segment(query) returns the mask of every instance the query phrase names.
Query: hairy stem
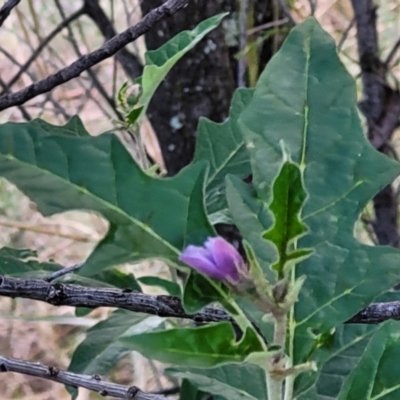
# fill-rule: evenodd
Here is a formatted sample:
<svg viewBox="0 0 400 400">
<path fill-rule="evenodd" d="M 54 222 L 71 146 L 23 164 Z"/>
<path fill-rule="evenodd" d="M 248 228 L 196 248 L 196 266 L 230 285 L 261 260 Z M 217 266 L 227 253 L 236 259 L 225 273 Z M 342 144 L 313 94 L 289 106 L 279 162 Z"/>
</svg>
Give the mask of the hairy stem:
<svg viewBox="0 0 400 400">
<path fill-rule="evenodd" d="M 280 315 L 275 317 L 274 328 L 274 337 L 273 344 L 276 346 L 280 346 L 281 350 L 281 355 L 277 358 L 279 359 L 273 358 L 271 362 L 271 370 L 267 374 L 267 379 L 268 399 L 273 400 L 282 400 L 283 390 L 283 380 L 273 376 L 274 371 L 284 370 L 285 366 L 285 349 L 287 322 L 287 315 Z"/>
</svg>

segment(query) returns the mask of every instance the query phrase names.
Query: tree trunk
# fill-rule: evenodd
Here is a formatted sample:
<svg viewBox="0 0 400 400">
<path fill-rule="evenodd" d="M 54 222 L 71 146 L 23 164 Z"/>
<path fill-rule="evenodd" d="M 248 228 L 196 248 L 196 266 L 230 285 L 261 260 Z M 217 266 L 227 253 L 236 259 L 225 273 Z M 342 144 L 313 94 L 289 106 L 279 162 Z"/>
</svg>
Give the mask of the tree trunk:
<svg viewBox="0 0 400 400">
<path fill-rule="evenodd" d="M 157 134 L 163 154 L 169 175 L 174 175 L 192 160 L 195 147 L 195 135 L 199 117 L 206 117 L 217 122 L 223 121 L 228 114 L 232 96 L 237 85 L 237 62 L 235 55 L 238 51 L 238 44 L 227 39 L 232 36 L 232 27 L 238 19 L 239 2 L 235 0 L 216 0 L 212 1 L 192 0 L 189 6 L 160 23 L 156 28 L 146 34 L 146 45 L 149 50 L 158 48 L 168 40 L 183 30 L 192 29 L 202 21 L 207 18 L 222 12 L 230 12 L 220 27 L 212 32 L 182 59 L 174 67 L 155 94 L 148 110 L 148 116 Z M 260 24 L 271 21 L 273 15 L 272 0 L 257 0 L 254 6 L 255 24 Z M 272 40 L 265 41 L 260 52 L 260 66 L 262 69 L 273 53 Z M 162 0 L 145 0 L 141 5 L 143 14 L 162 4 Z"/>
</svg>

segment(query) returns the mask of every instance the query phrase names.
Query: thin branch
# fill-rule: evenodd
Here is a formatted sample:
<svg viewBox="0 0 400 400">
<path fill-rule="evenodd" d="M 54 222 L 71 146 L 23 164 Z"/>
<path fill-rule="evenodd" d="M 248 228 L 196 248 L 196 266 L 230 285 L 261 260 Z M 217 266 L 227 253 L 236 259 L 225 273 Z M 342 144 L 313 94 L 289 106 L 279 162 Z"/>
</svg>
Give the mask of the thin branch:
<svg viewBox="0 0 400 400">
<path fill-rule="evenodd" d="M 68 233 L 61 232 L 61 231 L 46 227 L 28 224 L 22 222 L 14 221 L 10 221 L 0 218 L 0 226 L 11 228 L 15 228 L 20 230 L 29 231 L 41 234 L 56 236 L 72 240 L 82 242 L 91 242 L 96 240 L 96 239 L 87 235 L 83 235 Z"/>
<path fill-rule="evenodd" d="M 285 0 L 278 0 L 278 4 L 279 4 L 281 9 L 284 14 L 289 20 L 293 25 L 296 25 L 296 22 L 292 15 L 290 10 Z"/>
<path fill-rule="evenodd" d="M 25 109 L 21 104 L 18 108 L 20 111 L 22 115 L 25 119 L 25 120 L 29 121 L 33 118 L 31 116 Z M 0 76 L 0 85 L 5 91 L 6 87 L 6 84 L 2 79 Z"/>
<path fill-rule="evenodd" d="M 3 6 L 0 10 L 0 27 L 2 26 L 4 22 L 8 17 L 13 8 L 14 8 L 19 4 L 20 0 L 8 0 Z"/>
<path fill-rule="evenodd" d="M 197 313 L 191 314 L 186 313 L 179 298 L 177 297 L 161 295 L 156 296 L 152 295 L 148 295 L 128 289 L 121 290 L 116 288 L 100 288 L 86 287 L 78 285 L 56 283 L 52 284 L 38 279 L 30 279 L 16 278 L 5 276 L 0 276 L 0 296 L 15 298 L 18 297 L 41 301 L 57 306 L 65 305 L 77 307 L 86 307 L 90 308 L 105 307 L 113 307 L 164 317 L 173 317 L 186 319 L 190 319 L 199 323 L 225 321 L 233 321 L 227 313 L 220 309 L 208 307 Z"/>
<path fill-rule="evenodd" d="M 384 62 L 385 66 L 388 68 L 390 63 L 391 63 L 396 54 L 400 47 L 400 37 L 395 43 L 388 55 L 385 61 Z"/>
<path fill-rule="evenodd" d="M 10 89 L 20 78 L 25 71 L 27 71 L 30 66 L 36 59 L 47 45 L 69 24 L 80 17 L 80 16 L 84 15 L 84 8 L 81 9 L 72 14 L 59 25 L 44 39 L 40 43 L 38 47 L 37 47 L 29 58 L 21 67 L 14 77 L 8 82 L 7 89 Z"/>
<path fill-rule="evenodd" d="M 159 21 L 171 15 L 188 4 L 189 0 L 169 0 L 149 13 L 136 25 L 129 28 L 111 39 L 98 49 L 81 57 L 70 65 L 60 70 L 56 73 L 21 90 L 11 94 L 7 94 L 0 97 L 0 111 L 13 106 L 22 104 L 31 99 L 41 94 L 45 93 L 66 82 L 78 76 L 83 72 L 104 60 L 112 56 L 128 44 L 132 42 L 144 34 L 150 29 Z"/>
<path fill-rule="evenodd" d="M 117 34 L 110 20 L 105 13 L 100 5 L 98 0 L 84 0 L 84 8 L 85 12 L 94 22 L 106 40 L 109 40 Z M 135 56 L 126 48 L 122 48 L 119 52 L 116 53 L 115 57 L 122 67 L 129 78 L 134 79 L 142 75 L 143 67 Z"/>
<path fill-rule="evenodd" d="M 104 381 L 97 375 L 82 375 L 58 369 L 57 367 L 44 365 L 45 364 L 31 362 L 0 356 L 0 373 L 9 372 L 13 372 L 33 376 L 60 383 L 73 387 L 81 387 L 98 393 L 102 396 L 110 396 L 119 399 L 144 400 L 166 400 L 166 397 L 158 394 L 145 393 L 135 386 L 127 386 Z"/>
<path fill-rule="evenodd" d="M 0 276 L 0 296 L 15 298 L 24 298 L 46 302 L 55 306 L 67 305 L 67 306 L 95 308 L 100 307 L 113 307 L 163 317 L 172 317 L 192 320 L 199 323 L 228 321 L 234 323 L 233 319 L 222 309 L 211 307 L 206 307 L 201 311 L 194 314 L 186 313 L 179 297 L 160 295 L 150 295 L 128 289 L 106 288 L 95 288 L 76 285 L 56 283 L 53 284 L 40 279 L 29 279 Z M 374 324 L 391 319 L 400 320 L 400 301 L 396 302 L 380 303 L 371 304 L 350 319 L 345 323 L 353 323 Z M 71 268 L 79 269 L 78 265 L 59 271 L 72 272 Z M 52 280 L 51 275 L 45 279 Z"/>
<path fill-rule="evenodd" d="M 43 278 L 45 282 L 51 282 L 70 273 L 72 273 L 78 270 L 82 267 L 84 263 L 80 263 L 69 267 L 65 267 Z"/>
<path fill-rule="evenodd" d="M 123 119 L 123 115 L 118 111 L 114 98 L 110 97 L 102 84 L 93 70 L 90 68 L 86 71 L 92 80 L 95 87 L 99 93 L 109 105 L 119 119 Z M 68 39 L 71 44 L 73 49 L 78 57 L 81 58 L 83 55 L 80 50 L 78 43 L 76 39 L 72 28 L 70 23 L 66 26 L 68 33 Z M 67 18 L 62 5 L 59 0 L 54 0 L 61 17 L 64 21 Z"/>
<path fill-rule="evenodd" d="M 290 20 L 286 17 L 283 18 L 279 20 L 269 22 L 255 27 L 248 30 L 247 31 L 247 35 L 251 35 L 260 31 L 266 30 L 272 28 L 287 24 L 289 21 Z"/>
<path fill-rule="evenodd" d="M 69 120 L 70 118 L 69 114 L 66 111 L 57 101 L 55 101 L 51 93 L 47 94 L 47 98 L 44 103 L 48 102 L 49 100 L 57 110 L 63 115 L 66 120 Z M 17 61 L 13 55 L 1 47 L 0 48 L 0 52 L 1 52 L 15 65 L 20 69 L 24 67 Z M 10 85 L 2 81 L 1 86 L 3 89 L 3 93 L 7 93 L 11 91 L 9 89 Z M 24 71 L 33 82 L 35 79 L 33 74 L 29 72 L 29 70 Z M 33 119 L 31 118 L 26 118 L 27 114 L 25 114 L 22 110 L 21 106 L 19 106 L 20 109 L 24 118 L 28 120 Z M 43 109 L 44 109 L 44 105 L 43 103 L 42 108 Z"/>
<path fill-rule="evenodd" d="M 352 18 L 350 22 L 343 33 L 339 42 L 337 46 L 337 50 L 339 53 L 342 49 L 342 45 L 343 46 L 349 34 L 355 23 L 355 18 Z"/>
</svg>

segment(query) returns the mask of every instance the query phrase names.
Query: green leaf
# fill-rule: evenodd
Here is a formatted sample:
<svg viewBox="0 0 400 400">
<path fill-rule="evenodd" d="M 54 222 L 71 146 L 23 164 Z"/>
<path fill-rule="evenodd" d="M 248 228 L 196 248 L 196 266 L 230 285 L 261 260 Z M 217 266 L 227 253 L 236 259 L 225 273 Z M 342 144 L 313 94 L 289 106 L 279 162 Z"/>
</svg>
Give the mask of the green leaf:
<svg viewBox="0 0 400 400">
<path fill-rule="evenodd" d="M 255 90 L 251 89 L 238 89 L 234 95 L 228 119 L 221 123 L 216 123 L 204 118 L 200 118 L 198 128 L 196 147 L 194 158 L 194 162 L 206 160 L 209 164 L 209 172 L 206 184 L 206 198 L 207 210 L 209 214 L 215 214 L 224 210 L 227 206 L 225 196 L 225 178 L 227 174 L 232 174 L 244 178 L 251 174 L 250 162 L 245 145 L 242 131 L 238 124 L 237 120 L 241 113 L 249 103 Z"/>
<path fill-rule="evenodd" d="M 173 329 L 165 331 L 126 336 L 120 339 L 125 345 L 135 350 L 140 352 L 146 357 L 166 363 L 176 364 L 186 366 L 194 366 L 205 368 L 209 368 L 220 364 L 236 362 L 239 363 L 244 361 L 249 354 L 263 351 L 262 346 L 253 330 L 248 329 L 240 342 L 235 343 L 235 335 L 231 324 L 226 322 L 213 325 L 196 328 L 187 328 Z"/>
<path fill-rule="evenodd" d="M 142 93 L 138 103 L 143 107 L 141 115 L 145 114 L 148 106 L 153 95 L 157 88 L 171 69 L 176 63 L 181 58 L 199 42 L 203 37 L 216 28 L 227 14 L 223 13 L 212 17 L 200 23 L 196 28 L 191 31 L 185 31 L 181 32 L 158 49 L 152 51 L 148 51 L 145 56 L 146 60 L 146 64 L 140 81 L 142 85 Z"/>
<path fill-rule="evenodd" d="M 86 334 L 86 338 L 79 344 L 74 353 L 69 367 L 69 371 L 82 374 L 107 374 L 114 368 L 119 360 L 132 351 L 117 339 L 128 332 L 139 332 L 152 329 L 161 323 L 162 319 L 155 317 L 149 317 L 145 314 L 135 313 L 125 310 L 116 310 L 105 320 L 100 322 L 88 330 Z"/>
<path fill-rule="evenodd" d="M 230 302 L 231 296 L 227 287 L 221 282 L 215 281 L 193 270 L 191 270 L 189 275 L 186 280 L 184 288 L 183 301 L 185 311 L 190 314 L 196 313 L 206 306 L 211 303 L 218 302 L 224 306 L 227 311 L 233 314 L 236 313 L 235 309 L 230 306 Z"/>
<path fill-rule="evenodd" d="M 124 273 L 116 268 L 111 268 L 113 269 L 106 270 L 91 276 L 92 277 L 87 277 L 75 274 L 69 274 L 59 279 L 56 280 L 64 283 L 75 284 L 79 284 L 84 286 L 95 287 L 114 287 L 122 289 L 129 289 L 140 292 L 142 291 L 140 286 L 133 274 L 129 273 Z"/>
<path fill-rule="evenodd" d="M 319 343 L 320 348 L 317 354 L 316 361 L 320 367 L 318 373 L 308 373 L 302 374 L 296 379 L 295 395 L 301 400 L 337 399 L 345 381 L 351 373 L 358 365 L 367 345 L 368 345 L 373 337 L 374 333 L 381 328 L 376 325 L 352 324 L 346 324 L 339 327 L 335 333 Z"/>
<path fill-rule="evenodd" d="M 318 357 L 319 348 L 315 346 L 318 338 L 327 334 L 366 306 L 400 280 L 400 259 L 398 250 L 386 247 L 373 247 L 362 245 L 354 238 L 353 229 L 360 212 L 377 192 L 391 182 L 400 172 L 400 164 L 377 152 L 366 139 L 358 115 L 355 82 L 338 58 L 334 41 L 319 25 L 315 19 L 311 18 L 293 29 L 281 49 L 273 58 L 261 76 L 249 105 L 240 118 L 252 165 L 254 190 L 241 187 L 235 182 L 233 195 L 241 196 L 246 208 L 241 211 L 238 206 L 232 212 L 233 217 L 247 240 L 253 247 L 262 264 L 266 255 L 254 233 L 271 226 L 266 219 L 260 221 L 258 213 L 262 202 L 267 202 L 271 196 L 271 186 L 279 172 L 282 157 L 279 142 L 283 140 L 293 161 L 304 170 L 304 185 L 309 196 L 302 212 L 302 217 L 310 232 L 299 240 L 299 247 L 315 249 L 314 253 L 296 266 L 296 276 L 306 275 L 306 279 L 295 307 L 294 318 L 289 322 L 291 335 L 289 339 L 295 364 Z M 233 197 L 229 203 L 234 208 Z"/>
<path fill-rule="evenodd" d="M 177 256 L 187 244 L 202 244 L 207 237 L 214 235 L 214 231 L 207 219 L 203 204 L 203 189 L 205 174 L 205 165 L 200 163 L 187 168 L 174 178 L 159 179 L 148 176 L 135 162 L 116 136 L 108 134 L 90 138 L 86 131 L 65 135 L 66 127 L 59 127 L 37 120 L 26 123 L 9 123 L 0 125 L 0 174 L 13 183 L 36 203 L 40 212 L 46 216 L 73 209 L 94 211 L 104 216 L 110 223 L 109 231 L 86 262 L 80 273 L 89 276 L 111 266 L 153 257 L 165 259 L 177 265 Z M 74 127 L 81 126 L 75 121 Z"/>
<path fill-rule="evenodd" d="M 295 240 L 307 232 L 307 228 L 302 222 L 300 218 L 300 213 L 306 198 L 306 193 L 303 187 L 301 172 L 298 166 L 286 160 L 283 165 L 278 175 L 273 184 L 272 191 L 273 198 L 268 208 L 272 212 L 274 219 L 273 225 L 263 234 L 263 238 L 274 243 L 278 251 L 279 257 L 277 262 L 271 267 L 278 272 L 279 279 L 285 277 L 284 268 L 287 262 L 302 257 L 310 253 L 310 251 L 295 249 L 293 245 Z"/>
<path fill-rule="evenodd" d="M 134 124 L 138 119 L 142 113 L 143 109 L 143 106 L 135 108 L 134 108 L 127 114 L 126 119 L 129 124 Z"/>
<path fill-rule="evenodd" d="M 209 395 L 209 394 L 198 390 L 195 386 L 191 384 L 189 380 L 185 379 L 183 379 L 181 384 L 180 391 L 180 400 L 208 400 L 210 396 Z"/>
<path fill-rule="evenodd" d="M 6 247 L 0 248 L 0 275 L 5 275 L 17 277 L 27 276 L 31 277 L 41 277 L 46 276 L 62 268 L 60 265 L 50 262 L 43 262 L 41 263 L 37 261 L 37 253 L 34 251 L 26 249 L 14 249 Z"/>
<path fill-rule="evenodd" d="M 399 399 L 400 395 L 400 371 L 398 367 L 398 362 L 400 355 L 399 322 L 389 321 L 380 327 L 368 345 L 360 361 L 347 378 L 345 383 L 338 397 L 338 400 L 378 399 L 393 400 Z"/>
<path fill-rule="evenodd" d="M 169 295 L 174 296 L 180 297 L 181 295 L 181 290 L 180 286 L 176 283 L 168 280 L 153 276 L 145 276 L 137 279 L 139 282 L 145 285 L 159 287 L 165 290 Z"/>
<path fill-rule="evenodd" d="M 245 363 L 238 365 L 226 365 L 214 368 L 207 369 L 189 368 L 182 369 L 178 368 L 170 368 L 166 370 L 167 373 L 177 377 L 187 379 L 195 386 L 201 390 L 212 394 L 221 396 L 228 400 L 259 400 L 267 398 L 265 376 L 265 371 L 261 368 L 255 365 Z"/>
<path fill-rule="evenodd" d="M 276 247 L 272 242 L 263 240 L 263 234 L 273 223 L 271 214 L 267 209 L 262 201 L 258 198 L 257 194 L 253 188 L 247 185 L 235 176 L 228 176 L 226 180 L 226 188 L 228 204 L 233 218 L 244 239 L 251 244 L 261 267 L 268 280 L 272 283 L 276 280 L 276 275 L 270 267 L 275 263 L 279 256 Z"/>
</svg>

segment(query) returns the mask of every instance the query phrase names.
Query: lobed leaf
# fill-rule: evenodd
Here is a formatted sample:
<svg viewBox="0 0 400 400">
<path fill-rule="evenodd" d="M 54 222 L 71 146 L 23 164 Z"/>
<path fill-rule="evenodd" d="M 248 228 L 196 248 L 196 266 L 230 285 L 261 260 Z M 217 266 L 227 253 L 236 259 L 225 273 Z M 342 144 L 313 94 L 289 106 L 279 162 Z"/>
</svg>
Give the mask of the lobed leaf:
<svg viewBox="0 0 400 400">
<path fill-rule="evenodd" d="M 269 201 L 273 183 L 278 175 L 282 160 L 279 142 L 283 141 L 288 149 L 290 158 L 304 170 L 304 185 L 309 196 L 302 211 L 302 218 L 309 228 L 309 233 L 298 241 L 300 247 L 316 249 L 311 256 L 297 265 L 295 274 L 307 276 L 288 329 L 294 335 L 288 338 L 295 364 L 319 357 L 320 347 L 316 346 L 319 340 L 366 306 L 400 280 L 400 255 L 398 250 L 387 247 L 371 247 L 360 244 L 353 236 L 354 225 L 362 209 L 377 192 L 391 182 L 400 172 L 400 164 L 377 152 L 365 138 L 358 115 L 355 83 L 338 58 L 334 42 L 312 17 L 292 30 L 284 45 L 271 61 L 261 76 L 249 105 L 240 117 L 253 172 L 253 188 L 249 188 L 230 178 L 228 199 L 233 217 L 245 238 L 252 245 L 261 264 L 265 265 L 275 258 L 260 241 L 260 233 L 271 228 L 273 222 L 262 212 L 262 204 Z"/>
<path fill-rule="evenodd" d="M 310 253 L 310 250 L 302 249 L 296 249 L 293 242 L 307 232 L 307 228 L 300 218 L 300 213 L 306 198 L 306 193 L 303 187 L 301 172 L 299 167 L 289 161 L 285 161 L 282 166 L 277 177 L 273 183 L 272 192 L 272 200 L 268 207 L 274 218 L 273 224 L 267 231 L 263 233 L 263 238 L 272 242 L 276 246 L 278 253 L 278 259 L 272 267 L 278 272 L 279 280 L 285 276 L 284 269 L 287 262 L 304 257 Z"/>
<path fill-rule="evenodd" d="M 400 397 L 400 371 L 398 367 L 398 360 L 400 355 L 399 322 L 389 321 L 381 325 L 371 340 L 357 365 L 348 376 L 338 396 L 338 400 L 355 400 L 362 399 L 371 400 L 375 399 L 396 400 Z"/>
<path fill-rule="evenodd" d="M 192 165 L 173 178 L 159 179 L 148 176 L 135 162 L 116 136 L 109 134 L 94 137 L 90 137 L 75 117 L 75 122 L 59 127 L 37 120 L 22 124 L 10 123 L 0 125 L 0 174 L 16 185 L 37 204 L 39 210 L 44 216 L 74 209 L 93 211 L 103 215 L 111 224 L 105 238 L 101 241 L 89 258 L 80 272 L 88 276 L 114 265 L 156 257 L 176 263 L 180 250 L 188 244 L 202 244 L 207 237 L 213 235 L 214 231 L 208 221 L 203 207 L 203 186 L 205 171 L 205 164 Z M 72 128 L 79 130 L 75 135 L 71 134 Z"/>
<path fill-rule="evenodd" d="M 331 334 L 327 334 L 318 341 L 319 350 L 315 354 L 314 358 L 319 367 L 318 373 L 305 373 L 298 376 L 295 387 L 295 395 L 301 400 L 337 399 L 345 381 L 358 364 L 367 346 L 375 333 L 381 327 L 374 325 L 352 324 L 346 324 L 337 328 L 335 332 Z"/>
<path fill-rule="evenodd" d="M 217 221 L 225 217 L 223 214 L 227 207 L 225 196 L 225 178 L 228 174 L 232 174 L 244 179 L 251 174 L 250 162 L 245 145 L 242 131 L 237 122 L 241 112 L 248 106 L 253 94 L 253 89 L 242 88 L 237 90 L 233 97 L 228 119 L 221 123 L 216 123 L 205 118 L 200 118 L 197 135 L 196 148 L 194 158 L 194 162 L 205 161 L 209 162 L 209 171 L 206 183 L 206 197 L 207 211 L 210 215 L 210 219 L 214 219 L 218 217 Z"/>
</svg>

